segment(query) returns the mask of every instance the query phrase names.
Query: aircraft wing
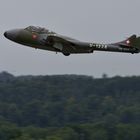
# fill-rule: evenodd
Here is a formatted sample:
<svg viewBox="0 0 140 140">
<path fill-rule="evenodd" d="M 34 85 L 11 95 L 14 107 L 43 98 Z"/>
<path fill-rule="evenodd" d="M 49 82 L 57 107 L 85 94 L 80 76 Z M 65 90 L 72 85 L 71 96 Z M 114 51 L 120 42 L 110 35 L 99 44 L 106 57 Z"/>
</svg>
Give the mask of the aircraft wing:
<svg viewBox="0 0 140 140">
<path fill-rule="evenodd" d="M 74 46 L 77 46 L 79 41 L 68 37 L 56 34 L 52 35 L 48 35 L 47 40 L 47 42 L 52 43 L 54 48 L 55 48 L 61 51 L 65 49 L 65 51 L 72 50 L 70 49 L 74 50 L 78 49 Z"/>
</svg>

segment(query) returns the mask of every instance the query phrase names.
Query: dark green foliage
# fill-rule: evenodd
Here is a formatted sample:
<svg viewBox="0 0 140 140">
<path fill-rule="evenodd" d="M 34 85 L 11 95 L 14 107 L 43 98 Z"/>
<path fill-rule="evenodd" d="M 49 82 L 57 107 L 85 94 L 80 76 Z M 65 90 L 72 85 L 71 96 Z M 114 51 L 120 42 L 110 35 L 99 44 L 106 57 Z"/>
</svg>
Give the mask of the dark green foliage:
<svg viewBox="0 0 140 140">
<path fill-rule="evenodd" d="M 58 76 L 24 76 L 16 77 L 6 72 L 0 73 L 0 139 L 5 140 L 75 140 L 123 140 L 127 139 L 134 140 L 139 140 L 140 138 L 140 77 L 115 77 L 111 78 L 95 79 L 91 77 L 87 76 L 68 75 Z"/>
</svg>

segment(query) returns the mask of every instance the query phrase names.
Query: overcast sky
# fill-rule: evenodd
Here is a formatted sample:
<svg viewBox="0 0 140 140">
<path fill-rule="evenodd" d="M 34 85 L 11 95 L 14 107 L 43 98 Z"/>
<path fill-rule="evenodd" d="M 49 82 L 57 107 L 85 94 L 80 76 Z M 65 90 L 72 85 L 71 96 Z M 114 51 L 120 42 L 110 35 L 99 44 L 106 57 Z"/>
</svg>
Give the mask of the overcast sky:
<svg viewBox="0 0 140 140">
<path fill-rule="evenodd" d="M 140 0 L 0 0 L 0 31 L 1 35 L 0 40 L 0 71 L 7 71 L 13 74 L 18 75 L 27 75 L 31 74 L 33 75 L 74 74 L 78 74 L 91 75 L 95 77 L 101 77 L 102 73 L 107 73 L 109 76 L 120 75 L 124 76 L 129 75 L 140 75 L 140 54 L 136 54 L 136 55 L 121 53 L 96 52 L 92 54 L 87 54 L 73 55 L 66 57 L 61 54 L 56 54 L 52 52 L 41 50 L 37 50 L 17 44 L 8 40 L 3 37 L 3 32 L 10 29 L 26 27 L 30 25 L 45 27 L 58 33 L 64 35 L 83 41 L 95 42 L 100 43 L 109 43 L 121 41 L 133 34 L 140 35 Z"/>
</svg>

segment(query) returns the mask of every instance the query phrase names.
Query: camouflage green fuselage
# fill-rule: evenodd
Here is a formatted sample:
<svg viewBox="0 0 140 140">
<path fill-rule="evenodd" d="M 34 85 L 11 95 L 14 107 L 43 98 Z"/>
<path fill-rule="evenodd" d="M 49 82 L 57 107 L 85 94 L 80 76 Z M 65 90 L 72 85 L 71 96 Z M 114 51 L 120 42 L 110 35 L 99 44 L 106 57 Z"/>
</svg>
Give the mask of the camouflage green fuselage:
<svg viewBox="0 0 140 140">
<path fill-rule="evenodd" d="M 35 48 L 58 52 L 62 52 L 65 55 L 69 55 L 73 53 L 93 53 L 95 50 L 100 51 L 121 52 L 132 53 L 139 53 L 140 43 L 140 38 L 136 38 L 136 36 L 133 36 L 126 40 L 122 42 L 111 44 L 102 44 L 83 42 L 79 41 L 68 37 L 57 34 L 48 30 L 44 28 L 30 26 L 24 29 L 18 29 L 9 31 L 4 33 L 5 37 L 17 43 Z"/>
</svg>

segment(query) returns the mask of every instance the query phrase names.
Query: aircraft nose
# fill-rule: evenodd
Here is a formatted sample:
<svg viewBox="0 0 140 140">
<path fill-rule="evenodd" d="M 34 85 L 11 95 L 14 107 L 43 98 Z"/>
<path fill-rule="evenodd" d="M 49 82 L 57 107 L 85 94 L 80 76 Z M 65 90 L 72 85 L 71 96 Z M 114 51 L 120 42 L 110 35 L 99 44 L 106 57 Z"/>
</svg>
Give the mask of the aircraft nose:
<svg viewBox="0 0 140 140">
<path fill-rule="evenodd" d="M 15 41 L 20 31 L 19 29 L 15 29 L 17 30 L 6 31 L 4 34 L 5 37 L 13 41 Z"/>
<path fill-rule="evenodd" d="M 5 32 L 4 35 L 7 39 L 7 32 Z"/>
</svg>

